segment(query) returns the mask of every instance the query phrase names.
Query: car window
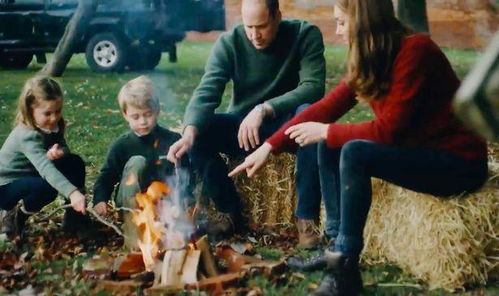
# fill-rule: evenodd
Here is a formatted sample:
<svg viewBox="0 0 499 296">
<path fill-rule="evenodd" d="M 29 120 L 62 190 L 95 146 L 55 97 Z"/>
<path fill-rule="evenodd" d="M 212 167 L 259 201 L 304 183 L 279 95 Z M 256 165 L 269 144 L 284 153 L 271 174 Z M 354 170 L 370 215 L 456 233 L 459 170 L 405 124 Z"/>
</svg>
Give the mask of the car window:
<svg viewBox="0 0 499 296">
<path fill-rule="evenodd" d="M 78 4 L 78 0 L 48 0 L 50 4 L 51 7 L 60 7 L 73 6 L 77 6 Z"/>
<path fill-rule="evenodd" d="M 45 0 L 13 0 L 15 1 L 10 0 L 8 6 L 13 9 L 20 10 L 35 10 L 33 9 L 39 10 L 43 10 L 45 5 Z"/>
</svg>

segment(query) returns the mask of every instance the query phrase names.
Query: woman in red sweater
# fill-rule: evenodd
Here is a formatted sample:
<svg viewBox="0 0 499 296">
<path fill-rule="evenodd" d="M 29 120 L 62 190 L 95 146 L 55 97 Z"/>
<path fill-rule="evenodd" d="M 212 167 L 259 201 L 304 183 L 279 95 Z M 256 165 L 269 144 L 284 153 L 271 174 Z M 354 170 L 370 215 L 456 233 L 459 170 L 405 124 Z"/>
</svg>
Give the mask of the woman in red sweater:
<svg viewBox="0 0 499 296">
<path fill-rule="evenodd" d="M 428 36 L 421 34 L 411 35 L 410 31 L 395 18 L 392 0 L 338 0 L 335 7 L 336 31 L 348 43 L 347 74 L 341 83 L 322 99 L 294 117 L 271 137 L 229 175 L 233 175 L 245 170 L 250 178 L 263 166 L 270 152 L 277 153 L 318 142 L 323 144 L 319 157 L 322 178 L 337 184 L 338 189 L 323 198 L 340 206 L 340 221 L 339 234 L 335 241 L 324 254 L 307 261 L 289 260 L 289 265 L 309 270 L 323 268 L 327 271 L 320 288 L 312 295 L 357 295 L 362 286 L 357 260 L 363 247 L 363 231 L 371 202 L 371 177 L 376 177 L 415 191 L 441 196 L 453 195 L 478 189 L 487 179 L 487 151 L 485 142 L 464 128 L 456 119 L 450 104 L 460 83 L 449 62 L 439 48 Z M 370 104 L 375 116 L 373 120 L 360 123 L 336 123 L 336 121 L 360 101 Z"/>
</svg>

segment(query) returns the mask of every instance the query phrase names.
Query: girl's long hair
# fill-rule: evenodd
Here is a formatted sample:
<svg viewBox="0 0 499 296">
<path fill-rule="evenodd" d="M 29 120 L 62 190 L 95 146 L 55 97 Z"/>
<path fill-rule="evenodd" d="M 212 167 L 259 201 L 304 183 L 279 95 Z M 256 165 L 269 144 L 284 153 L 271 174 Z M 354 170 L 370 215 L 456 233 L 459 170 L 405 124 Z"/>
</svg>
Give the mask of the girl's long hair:
<svg viewBox="0 0 499 296">
<path fill-rule="evenodd" d="M 337 0 L 337 4 L 341 10 L 343 10 L 348 17 L 348 37 L 347 81 L 361 99 L 379 99 L 381 94 L 387 91 L 390 85 L 392 67 L 397 54 L 400 48 L 401 41 L 403 37 L 411 33 L 409 29 L 398 20 L 395 16 L 393 4 L 391 0 Z"/>
<path fill-rule="evenodd" d="M 39 102 L 44 101 L 63 100 L 63 93 L 59 84 L 51 78 L 43 76 L 36 76 L 29 79 L 25 83 L 18 99 L 17 113 L 14 122 L 14 127 L 21 124 L 31 128 L 36 128 L 36 125 L 33 114 L 33 110 Z M 58 123 L 59 128 L 63 133 L 65 125 L 64 119 L 62 117 Z"/>
</svg>

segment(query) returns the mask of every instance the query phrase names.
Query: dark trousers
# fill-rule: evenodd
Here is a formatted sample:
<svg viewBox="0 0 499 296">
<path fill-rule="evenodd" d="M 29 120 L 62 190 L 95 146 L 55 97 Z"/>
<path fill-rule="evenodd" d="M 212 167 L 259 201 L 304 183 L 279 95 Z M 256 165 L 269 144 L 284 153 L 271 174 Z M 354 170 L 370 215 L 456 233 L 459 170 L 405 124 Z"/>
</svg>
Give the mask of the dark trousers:
<svg viewBox="0 0 499 296">
<path fill-rule="evenodd" d="M 243 157 L 250 153 L 239 147 L 237 136 L 240 124 L 244 118 L 235 114 L 215 114 L 210 121 L 210 123 L 197 138 L 193 147 L 190 152 L 191 162 L 198 175 L 203 183 L 202 190 L 202 196 L 212 199 L 216 207 L 220 212 L 237 214 L 241 212 L 240 200 L 233 182 L 231 178 L 227 177 L 228 169 L 225 161 L 219 154 L 223 153 L 230 156 Z M 311 145 L 297 150 L 297 188 L 298 196 L 297 217 L 313 219 L 319 217 L 321 200 L 317 162 L 317 145 Z M 260 129 L 260 137 L 261 143 L 295 114 L 271 120 L 265 120 Z M 297 114 L 308 105 L 304 105 L 297 108 Z"/>
<path fill-rule="evenodd" d="M 364 140 L 356 140 L 346 143 L 342 148 L 330 149 L 323 145 L 319 150 L 319 157 L 321 180 L 328 183 L 329 192 L 324 197 L 328 213 L 327 219 L 334 219 L 339 221 L 339 232 L 335 245 L 335 250 L 340 251 L 348 256 L 358 258 L 363 246 L 363 232 L 371 203 L 371 177 L 375 177 L 414 191 L 440 196 L 449 196 L 473 191 L 481 187 L 487 178 L 487 160 L 471 161 L 447 152 L 423 148 L 409 147 L 395 147 Z"/>
<path fill-rule="evenodd" d="M 57 191 L 45 180 L 39 177 L 27 177 L 18 179 L 8 184 L 0 186 L 0 208 L 7 210 L 13 209 L 22 198 L 26 211 L 35 212 L 40 210 L 55 199 L 57 195 Z M 68 154 L 59 159 L 53 161 L 56 168 L 75 186 L 80 189 L 84 189 L 85 179 L 85 165 L 83 161 L 78 155 L 72 154 Z"/>
</svg>

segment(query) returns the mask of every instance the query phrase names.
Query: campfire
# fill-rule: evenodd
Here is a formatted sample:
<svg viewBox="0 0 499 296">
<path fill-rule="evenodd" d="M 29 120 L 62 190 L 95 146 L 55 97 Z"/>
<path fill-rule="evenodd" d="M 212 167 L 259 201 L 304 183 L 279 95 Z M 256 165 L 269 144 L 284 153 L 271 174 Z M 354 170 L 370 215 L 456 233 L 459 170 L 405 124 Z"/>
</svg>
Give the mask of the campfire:
<svg viewBox="0 0 499 296">
<path fill-rule="evenodd" d="M 272 273 L 284 266 L 282 262 L 268 262 L 254 257 L 241 254 L 237 252 L 228 244 L 218 244 L 213 253 L 206 235 L 199 238 L 194 237 L 194 228 L 192 219 L 175 192 L 163 182 L 153 182 L 145 193 L 136 194 L 137 210 L 133 212 L 132 221 L 137 226 L 137 244 L 139 249 L 114 260 L 110 258 L 95 258 L 93 262 L 87 262 L 87 275 L 97 275 L 102 279 L 98 282 L 103 288 L 117 294 L 126 294 L 134 291 L 139 286 L 145 289 L 146 294 L 169 293 L 186 289 L 202 289 L 217 294 L 238 281 L 248 274 L 256 269 L 266 273 Z M 103 264 L 104 272 L 94 270 L 98 260 L 107 262 L 114 266 L 112 271 L 107 272 L 106 268 L 110 264 Z M 226 271 L 222 275 L 221 270 Z M 218 267 L 223 264 L 223 268 Z"/>
</svg>

